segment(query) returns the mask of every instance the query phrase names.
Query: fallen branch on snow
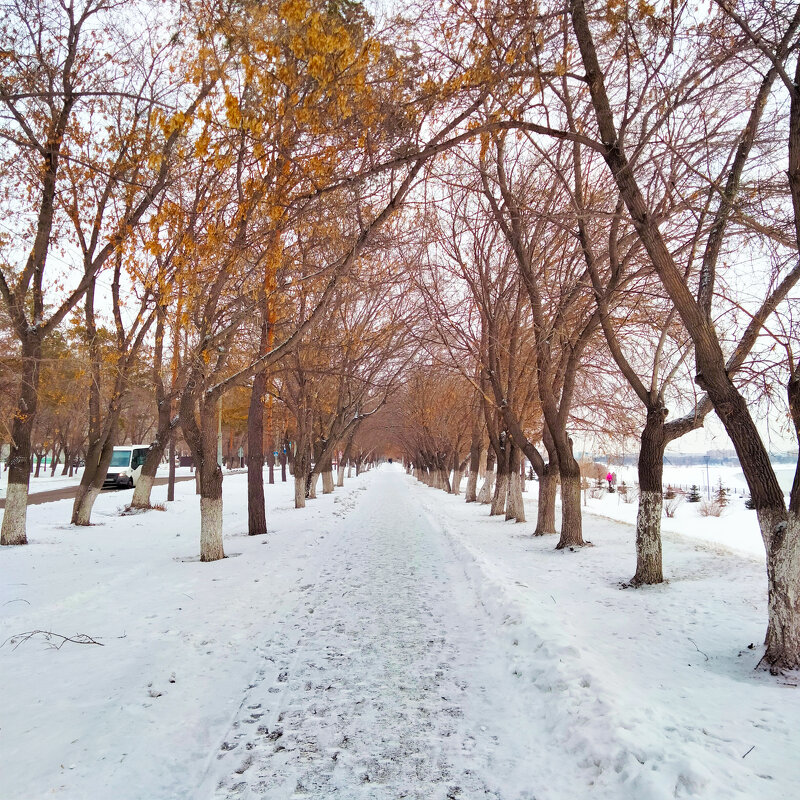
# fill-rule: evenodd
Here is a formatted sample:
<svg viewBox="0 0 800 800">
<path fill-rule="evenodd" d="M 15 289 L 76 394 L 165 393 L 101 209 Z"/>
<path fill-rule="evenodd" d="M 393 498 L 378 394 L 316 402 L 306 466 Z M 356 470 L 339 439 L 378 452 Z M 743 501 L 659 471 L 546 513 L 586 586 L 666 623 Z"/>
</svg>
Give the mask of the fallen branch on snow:
<svg viewBox="0 0 800 800">
<path fill-rule="evenodd" d="M 58 650 L 67 642 L 78 644 L 89 644 L 93 645 L 104 646 L 102 643 L 85 634 L 76 634 L 71 637 L 49 631 L 39 630 L 34 630 L 14 635 L 4 641 L 2 646 L 8 643 L 12 644 L 14 650 L 22 644 L 28 641 L 38 635 L 42 636 L 47 644 L 51 647 Z"/>
</svg>

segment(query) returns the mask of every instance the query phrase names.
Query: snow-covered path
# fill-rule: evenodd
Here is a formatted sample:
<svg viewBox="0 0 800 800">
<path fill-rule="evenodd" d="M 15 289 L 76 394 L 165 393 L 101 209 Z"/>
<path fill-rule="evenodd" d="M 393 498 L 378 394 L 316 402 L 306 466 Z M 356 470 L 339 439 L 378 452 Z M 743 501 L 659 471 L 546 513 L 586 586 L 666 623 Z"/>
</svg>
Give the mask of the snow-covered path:
<svg viewBox="0 0 800 800">
<path fill-rule="evenodd" d="M 0 684 L 10 688 L 0 696 L 0 799 L 5 800 L 240 800 L 393 800 L 401 798 L 493 800 L 750 800 L 758 796 L 793 797 L 800 779 L 798 675 L 775 678 L 757 670 L 766 611 L 763 559 L 668 532 L 663 543 L 668 584 L 625 592 L 619 585 L 632 574 L 634 528 L 587 512 L 584 533 L 594 547 L 556 552 L 554 537 L 532 538 L 533 522 L 517 525 L 489 515 L 487 508 L 421 485 L 395 465 L 384 465 L 295 510 L 291 483 L 267 485 L 269 536 L 248 537 L 245 474 L 225 476 L 225 559 L 205 565 L 198 560 L 199 505 L 191 482 L 181 483 L 165 511 L 124 515 L 122 492 L 98 497 L 94 525 L 83 529 L 66 524 L 72 504 L 66 500 L 29 507 L 29 547 L 0 549 Z M 103 646 L 88 646 L 48 639 L 47 630 L 59 635 L 87 634 Z M 735 506 L 721 522 L 734 529 L 751 514 Z M 536 520 L 534 491 L 526 494 L 528 519 Z M 156 487 L 154 501 L 163 502 L 167 487 Z"/>
<path fill-rule="evenodd" d="M 504 691 L 507 682 L 496 636 L 445 536 L 429 521 L 400 472 L 378 473 L 357 508 L 327 541 L 318 580 L 303 587 L 302 601 L 262 645 L 265 659 L 245 697 L 207 779 L 218 786 L 214 798 L 368 798 L 374 800 L 457 798 L 502 798 L 522 766 L 528 774 L 530 789 L 513 796 L 534 798 L 535 774 L 530 774 L 534 731 L 513 697 Z"/>
</svg>

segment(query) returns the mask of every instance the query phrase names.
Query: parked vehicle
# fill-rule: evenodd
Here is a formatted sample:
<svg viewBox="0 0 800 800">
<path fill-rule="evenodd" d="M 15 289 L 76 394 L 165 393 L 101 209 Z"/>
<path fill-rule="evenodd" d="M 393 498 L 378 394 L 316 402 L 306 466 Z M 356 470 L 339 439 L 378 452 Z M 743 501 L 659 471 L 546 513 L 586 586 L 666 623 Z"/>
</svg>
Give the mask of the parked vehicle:
<svg viewBox="0 0 800 800">
<path fill-rule="evenodd" d="M 118 446 L 114 447 L 112 457 L 104 483 L 104 488 L 131 488 L 135 487 L 139 477 L 149 449 L 149 445 L 140 444 L 136 445 Z"/>
</svg>

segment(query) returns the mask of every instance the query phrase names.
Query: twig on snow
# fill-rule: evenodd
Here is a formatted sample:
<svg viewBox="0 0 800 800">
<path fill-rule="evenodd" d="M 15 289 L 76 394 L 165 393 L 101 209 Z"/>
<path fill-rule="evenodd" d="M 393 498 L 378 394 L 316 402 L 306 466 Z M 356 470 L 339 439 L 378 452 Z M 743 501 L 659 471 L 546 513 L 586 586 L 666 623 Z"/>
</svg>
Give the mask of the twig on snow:
<svg viewBox="0 0 800 800">
<path fill-rule="evenodd" d="M 741 758 L 744 759 L 754 748 L 755 750 L 755 745 L 754 745 L 744 754 L 743 754 Z"/>
<path fill-rule="evenodd" d="M 693 644 L 696 650 L 703 655 L 704 655 L 706 661 L 709 661 L 709 657 L 704 651 L 700 650 L 696 643 L 694 641 L 691 637 L 687 637 L 689 641 Z"/>
<path fill-rule="evenodd" d="M 50 647 L 58 650 L 67 642 L 78 644 L 88 644 L 104 646 L 102 643 L 85 634 L 76 634 L 71 637 L 49 631 L 39 630 L 34 630 L 14 635 L 10 637 L 3 642 L 3 646 L 7 643 L 11 643 L 14 650 L 22 644 L 28 641 L 37 635 L 41 635 Z"/>
</svg>

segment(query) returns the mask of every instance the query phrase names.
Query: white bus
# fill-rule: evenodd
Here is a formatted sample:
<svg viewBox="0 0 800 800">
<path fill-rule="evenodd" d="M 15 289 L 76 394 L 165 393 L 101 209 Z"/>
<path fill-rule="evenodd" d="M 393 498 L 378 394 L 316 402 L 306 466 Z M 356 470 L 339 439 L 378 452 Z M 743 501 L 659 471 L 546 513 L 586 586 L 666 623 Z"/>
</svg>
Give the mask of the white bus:
<svg viewBox="0 0 800 800">
<path fill-rule="evenodd" d="M 104 483 L 104 488 L 131 488 L 135 487 L 142 470 L 150 445 L 138 444 L 136 445 L 114 446 L 112 457 Z"/>
</svg>

